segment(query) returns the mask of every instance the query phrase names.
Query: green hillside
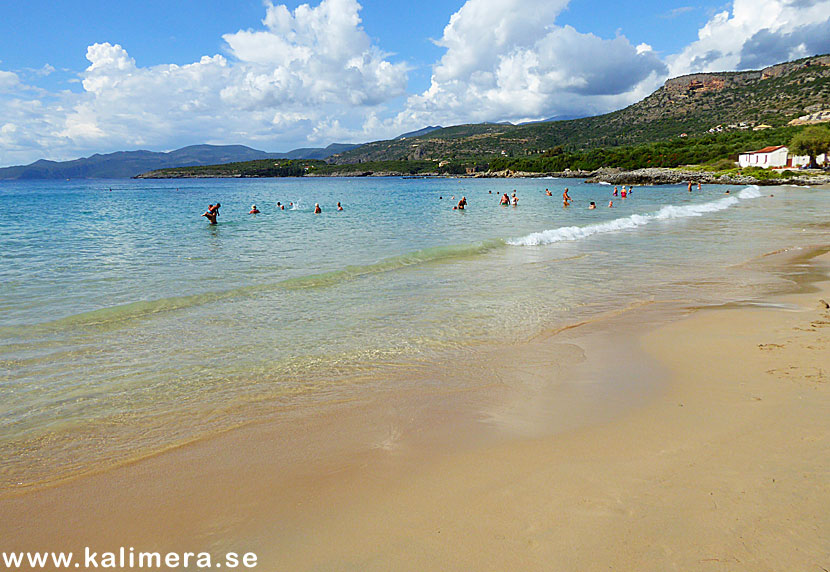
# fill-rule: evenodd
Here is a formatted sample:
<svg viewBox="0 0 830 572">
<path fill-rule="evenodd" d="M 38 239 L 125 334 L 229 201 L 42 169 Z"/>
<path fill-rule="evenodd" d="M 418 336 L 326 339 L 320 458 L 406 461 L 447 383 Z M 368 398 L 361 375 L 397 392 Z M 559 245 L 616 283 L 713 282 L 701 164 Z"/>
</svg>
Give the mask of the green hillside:
<svg viewBox="0 0 830 572">
<path fill-rule="evenodd" d="M 696 136 L 714 132 L 749 130 L 763 124 L 779 127 L 808 112 L 830 108 L 830 54 L 790 62 L 755 71 L 687 75 L 669 80 L 649 97 L 624 109 L 599 116 L 565 121 L 545 122 L 516 126 L 504 124 L 476 124 L 443 128 L 418 137 L 370 143 L 331 157 L 328 161 L 339 164 L 389 160 L 460 159 L 527 156 L 547 152 L 557 147 L 570 152 L 593 148 L 643 144 L 674 139 L 684 134 Z"/>
</svg>

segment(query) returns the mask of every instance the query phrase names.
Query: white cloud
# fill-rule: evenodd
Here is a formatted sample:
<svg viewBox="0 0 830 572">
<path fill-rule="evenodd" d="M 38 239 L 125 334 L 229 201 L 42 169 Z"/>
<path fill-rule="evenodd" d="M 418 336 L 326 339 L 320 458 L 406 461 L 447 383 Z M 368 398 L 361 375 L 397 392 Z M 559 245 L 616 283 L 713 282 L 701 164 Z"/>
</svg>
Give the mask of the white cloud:
<svg viewBox="0 0 830 572">
<path fill-rule="evenodd" d="M 397 124 L 402 128 L 430 124 L 510 120 L 517 121 L 563 115 L 605 112 L 630 103 L 659 84 L 667 69 L 647 44 L 632 46 L 624 36 L 608 39 L 580 32 L 570 26 L 556 26 L 554 21 L 567 2 L 501 0 L 468 0 L 460 10 L 452 16 L 439 43 L 448 50 L 434 68 L 430 87 L 422 93 L 409 98 L 406 109 L 397 117 Z"/>
<path fill-rule="evenodd" d="M 17 87 L 20 83 L 19 77 L 15 73 L 7 71 L 0 70 L 0 92 L 7 91 Z"/>
<path fill-rule="evenodd" d="M 729 9 L 713 16 L 699 31 L 697 40 L 675 55 L 661 59 L 648 43 L 630 40 L 620 32 L 611 39 L 555 23 L 568 0 L 469 0 L 450 18 L 437 44 L 446 50 L 433 65 L 430 87 L 420 93 L 406 94 L 407 65 L 395 61 L 363 31 L 357 0 L 322 0 L 315 7 L 304 4 L 293 10 L 267 2 L 261 26 L 224 35 L 225 55 L 206 56 L 188 65 L 139 66 L 122 45 L 100 42 L 87 47 L 88 66 L 78 77 L 82 91 L 49 92 L 27 84 L 55 70 L 48 65 L 24 75 L 0 70 L 0 156 L 4 164 L 25 163 L 39 158 L 66 159 L 93 153 L 135 148 L 170 149 L 193 143 L 246 144 L 269 150 L 387 138 L 428 125 L 488 121 L 514 121 L 603 113 L 638 101 L 656 89 L 669 76 L 693 72 L 757 68 L 793 58 L 830 51 L 830 0 L 736 0 Z M 674 10 L 673 15 L 689 11 L 686 7 Z"/>
<path fill-rule="evenodd" d="M 705 71 L 720 71 L 759 68 L 789 60 L 830 51 L 830 0 L 735 0 L 730 11 L 718 12 L 698 33 L 698 40 L 689 45 L 679 54 L 668 59 L 672 76 Z"/>
<path fill-rule="evenodd" d="M 314 128 L 341 124 L 344 130 L 360 131 L 377 106 L 406 93 L 407 69 L 405 64 L 391 62 L 362 29 L 357 0 L 323 0 L 316 6 L 301 5 L 292 13 L 284 6 L 267 3 L 262 30 L 245 30 L 223 36 L 229 55 L 205 56 L 193 64 L 140 67 L 122 45 L 99 42 L 88 47 L 86 57 L 90 64 L 81 75 L 83 91 L 46 94 L 35 111 L 24 104 L 31 96 L 12 72 L 0 72 L 0 91 L 14 90 L 12 95 L 0 98 L 0 113 L 7 127 L 1 141 L 6 149 L 21 150 L 30 145 L 28 152 L 4 153 L 4 163 L 13 161 L 12 156 L 26 160 L 45 156 L 62 160 L 87 153 L 140 147 L 162 149 L 198 142 L 259 144 L 269 150 L 287 149 L 316 138 Z"/>
</svg>

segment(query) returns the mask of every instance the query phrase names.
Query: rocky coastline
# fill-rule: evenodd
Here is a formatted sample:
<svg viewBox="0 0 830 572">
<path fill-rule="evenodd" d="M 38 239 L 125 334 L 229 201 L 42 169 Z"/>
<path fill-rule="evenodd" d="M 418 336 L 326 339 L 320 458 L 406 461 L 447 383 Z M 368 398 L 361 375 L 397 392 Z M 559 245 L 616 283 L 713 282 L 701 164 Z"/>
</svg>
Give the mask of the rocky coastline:
<svg viewBox="0 0 830 572">
<path fill-rule="evenodd" d="M 830 184 L 830 173 L 800 173 L 793 177 L 783 178 L 760 179 L 749 175 L 733 174 L 723 174 L 707 171 L 666 168 L 646 168 L 627 171 L 616 168 L 604 168 L 594 171 L 572 171 L 541 173 L 510 171 L 491 172 L 476 174 L 475 177 L 509 178 L 531 178 L 548 177 L 585 179 L 585 183 L 606 183 L 616 185 L 648 185 L 681 184 L 689 182 L 705 184 L 749 185 L 767 186 L 788 185 L 810 186 Z"/>
<path fill-rule="evenodd" d="M 800 173 L 788 178 L 760 179 L 749 175 L 733 174 L 719 174 L 707 171 L 666 168 L 646 168 L 626 171 L 618 168 L 602 168 L 595 171 L 569 170 L 558 172 L 490 171 L 466 175 L 457 175 L 425 173 L 415 175 L 391 171 L 373 171 L 325 174 L 307 173 L 305 177 L 396 177 L 419 178 L 543 178 L 547 177 L 583 179 L 588 183 L 606 183 L 614 185 L 656 185 L 681 184 L 689 182 L 705 184 L 750 185 L 766 186 L 787 185 L 809 186 L 830 184 L 830 173 L 823 173 L 816 171 L 809 173 Z M 185 172 L 174 173 L 159 171 L 140 174 L 134 178 L 142 179 L 165 178 L 245 178 L 249 176 L 239 174 L 213 175 L 202 174 L 198 177 Z"/>
</svg>

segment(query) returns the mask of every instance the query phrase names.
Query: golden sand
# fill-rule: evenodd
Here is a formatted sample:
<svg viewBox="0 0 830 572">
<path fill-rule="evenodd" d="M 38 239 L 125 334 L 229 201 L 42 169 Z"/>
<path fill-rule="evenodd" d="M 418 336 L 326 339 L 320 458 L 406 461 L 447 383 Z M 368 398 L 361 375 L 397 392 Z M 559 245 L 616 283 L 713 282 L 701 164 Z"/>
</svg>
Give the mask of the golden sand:
<svg viewBox="0 0 830 572">
<path fill-rule="evenodd" d="M 471 392 L 411 391 L 369 396 L 362 402 L 337 404 L 276 422 L 247 427 L 111 471 L 0 499 L 1 550 L 110 550 L 129 545 L 141 550 L 254 551 L 263 570 L 813 570 L 830 570 L 830 312 L 819 300 L 830 300 L 830 282 L 820 280 L 795 293 L 769 298 L 770 306 L 747 305 L 694 311 L 655 328 L 643 323 L 661 317 L 646 310 L 513 348 L 513 359 L 493 371 L 493 385 Z M 577 357 L 562 370 L 550 372 L 563 352 Z M 810 263 L 825 273 L 830 265 L 826 254 Z M 595 415 L 568 415 L 596 402 Z"/>
</svg>

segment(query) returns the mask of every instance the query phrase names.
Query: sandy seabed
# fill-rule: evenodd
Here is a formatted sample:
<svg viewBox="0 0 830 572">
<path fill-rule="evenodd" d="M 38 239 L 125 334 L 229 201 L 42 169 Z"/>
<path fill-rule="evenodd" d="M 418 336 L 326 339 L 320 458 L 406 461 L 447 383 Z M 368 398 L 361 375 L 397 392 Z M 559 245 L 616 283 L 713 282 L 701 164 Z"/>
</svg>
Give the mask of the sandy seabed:
<svg viewBox="0 0 830 572">
<path fill-rule="evenodd" d="M 830 567 L 830 314 L 830 254 L 786 262 L 802 268 L 807 279 L 791 293 L 772 295 L 762 301 L 708 309 L 641 310 L 539 338 L 512 350 L 510 360 L 491 363 L 494 381 L 473 391 L 401 391 L 299 412 L 291 419 L 252 425 L 119 468 L 43 488 L 0 496 L 0 550 L 116 550 L 122 546 L 161 551 L 256 552 L 261 570 L 666 570 L 829 571 Z M 565 353 L 579 357 L 571 363 L 552 359 Z M 599 378 L 626 380 L 615 384 L 589 383 Z M 559 380 L 554 392 L 545 388 L 552 378 Z M 462 364 L 449 375 L 465 375 Z"/>
</svg>

